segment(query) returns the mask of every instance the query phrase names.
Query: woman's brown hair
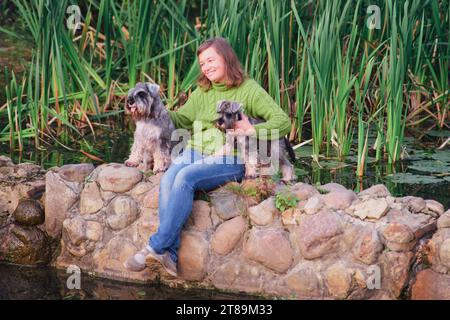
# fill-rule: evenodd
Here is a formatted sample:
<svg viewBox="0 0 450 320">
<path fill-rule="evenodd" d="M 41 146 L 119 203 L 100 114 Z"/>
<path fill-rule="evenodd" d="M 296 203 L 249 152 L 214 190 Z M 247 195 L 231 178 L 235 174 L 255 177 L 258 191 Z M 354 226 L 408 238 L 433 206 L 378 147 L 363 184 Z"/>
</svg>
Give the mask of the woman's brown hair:
<svg viewBox="0 0 450 320">
<path fill-rule="evenodd" d="M 218 54 L 224 59 L 225 63 L 225 68 L 227 81 L 226 85 L 230 88 L 234 87 L 238 87 L 244 82 L 245 78 L 244 72 L 241 64 L 236 54 L 233 49 L 227 41 L 227 40 L 221 37 L 215 37 L 217 38 L 212 38 L 202 43 L 197 50 L 197 57 L 204 51 L 212 46 Z M 197 82 L 200 87 L 207 91 L 211 88 L 212 84 L 210 80 L 201 72 Z"/>
</svg>

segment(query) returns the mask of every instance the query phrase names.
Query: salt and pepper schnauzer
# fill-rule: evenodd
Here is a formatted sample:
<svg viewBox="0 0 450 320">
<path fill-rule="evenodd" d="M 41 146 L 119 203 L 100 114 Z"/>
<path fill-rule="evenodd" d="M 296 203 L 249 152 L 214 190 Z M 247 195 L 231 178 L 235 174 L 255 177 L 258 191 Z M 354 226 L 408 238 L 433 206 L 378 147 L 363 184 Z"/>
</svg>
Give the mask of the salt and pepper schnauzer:
<svg viewBox="0 0 450 320">
<path fill-rule="evenodd" d="M 262 140 L 258 141 L 256 137 L 249 136 L 244 134 L 244 136 L 234 135 L 238 139 L 233 139 L 226 130 L 233 130 L 235 126 L 235 122 L 242 120 L 243 105 L 239 103 L 232 101 L 223 100 L 218 102 L 217 107 L 217 113 L 220 115 L 216 122 L 216 126 L 221 130 L 227 133 L 225 146 L 214 155 L 231 155 L 236 146 L 241 151 L 244 158 L 245 168 L 245 177 L 249 179 L 258 177 L 257 166 L 262 164 L 261 150 Z M 276 141 L 267 141 L 267 149 L 270 162 L 277 160 L 280 166 L 280 170 L 282 175 L 282 181 L 286 182 L 290 182 L 296 179 L 293 166 L 286 156 L 287 151 L 292 161 L 295 161 L 295 154 L 289 141 L 285 136 Z M 264 120 L 248 117 L 249 121 L 252 125 L 263 122 Z"/>
<path fill-rule="evenodd" d="M 162 102 L 159 95 L 159 85 L 150 83 L 137 83 L 136 87 L 129 90 L 125 108 L 127 113 L 131 115 L 136 124 L 136 128 L 134 134 L 134 140 L 129 158 L 125 161 L 125 165 L 134 167 L 138 167 L 145 172 L 151 168 L 154 173 L 165 171 L 169 166 L 171 161 L 170 154 L 172 145 L 171 140 L 171 135 L 175 127 L 169 116 L 169 114 Z"/>
</svg>

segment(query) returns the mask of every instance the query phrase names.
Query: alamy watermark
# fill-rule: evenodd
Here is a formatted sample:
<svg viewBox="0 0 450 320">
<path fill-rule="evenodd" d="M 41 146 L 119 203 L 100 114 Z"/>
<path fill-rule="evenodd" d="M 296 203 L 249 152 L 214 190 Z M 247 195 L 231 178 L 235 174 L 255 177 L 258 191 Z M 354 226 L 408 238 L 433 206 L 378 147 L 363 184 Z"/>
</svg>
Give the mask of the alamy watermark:
<svg viewBox="0 0 450 320">
<path fill-rule="evenodd" d="M 369 290 L 381 289 L 381 268 L 377 265 L 372 265 L 368 267 L 367 272 L 368 277 L 366 279 L 366 285 Z"/>
<path fill-rule="evenodd" d="M 68 29 L 73 31 L 74 32 L 79 29 L 81 28 L 81 11 L 79 6 L 77 5 L 69 5 L 65 13 L 70 14 L 66 22 L 66 25 Z"/>
<path fill-rule="evenodd" d="M 66 285 L 69 290 L 71 290 L 75 289 L 80 290 L 81 288 L 81 269 L 76 265 L 71 265 L 67 268 L 66 273 L 71 274 L 68 278 L 66 282 Z"/>
<path fill-rule="evenodd" d="M 367 20 L 366 23 L 367 28 L 371 30 L 376 29 L 381 29 L 381 22 L 380 7 L 376 5 L 369 5 L 367 9 L 367 14 L 371 14 L 370 15 Z"/>
<path fill-rule="evenodd" d="M 177 129 L 172 132 L 171 140 L 174 145 L 171 151 L 171 161 L 176 164 L 188 164 L 193 163 L 193 159 L 188 156 L 183 156 L 182 153 L 186 148 L 187 141 L 189 141 L 198 148 L 202 148 L 205 154 L 210 155 L 196 161 L 196 163 L 213 164 L 243 164 L 260 165 L 264 167 L 265 175 L 271 175 L 276 174 L 280 167 L 280 152 L 285 149 L 279 144 L 284 142 L 280 137 L 280 133 L 278 129 L 267 130 L 265 129 L 259 129 L 258 134 L 246 135 L 235 134 L 234 130 L 227 130 L 224 137 L 216 131 L 209 128 L 204 128 L 201 121 L 194 121 L 192 133 L 188 130 L 184 129 Z M 222 146 L 217 149 L 205 150 L 205 148 Z"/>
</svg>

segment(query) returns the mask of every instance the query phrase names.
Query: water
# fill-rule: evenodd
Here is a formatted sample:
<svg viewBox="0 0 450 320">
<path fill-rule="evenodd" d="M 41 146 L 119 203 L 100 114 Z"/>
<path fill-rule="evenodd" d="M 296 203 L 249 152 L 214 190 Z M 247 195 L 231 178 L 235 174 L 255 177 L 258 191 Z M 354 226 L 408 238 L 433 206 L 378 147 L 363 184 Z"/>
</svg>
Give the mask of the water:
<svg viewBox="0 0 450 320">
<path fill-rule="evenodd" d="M 93 299 L 110 300 L 157 300 L 210 299 L 214 300 L 219 299 L 226 300 L 253 299 L 261 299 L 260 297 L 222 292 L 216 290 L 196 289 L 174 289 L 163 285 L 151 284 L 138 284 L 93 277 L 83 273 L 81 275 L 80 289 L 68 289 L 67 284 L 67 279 L 71 275 L 62 270 L 58 270 L 50 267 L 30 267 L 0 264 L 0 300 L 79 300 L 84 299 L 89 300 Z"/>
</svg>

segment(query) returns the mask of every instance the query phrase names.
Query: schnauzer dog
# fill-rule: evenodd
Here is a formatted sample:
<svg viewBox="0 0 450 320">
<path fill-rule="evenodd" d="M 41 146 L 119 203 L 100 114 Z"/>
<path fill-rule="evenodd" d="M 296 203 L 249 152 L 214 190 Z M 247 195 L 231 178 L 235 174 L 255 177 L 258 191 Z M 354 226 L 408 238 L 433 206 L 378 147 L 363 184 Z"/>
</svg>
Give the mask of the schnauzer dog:
<svg viewBox="0 0 450 320">
<path fill-rule="evenodd" d="M 258 165 L 262 167 L 264 162 L 261 148 L 266 147 L 269 164 L 272 165 L 275 160 L 279 164 L 283 182 L 290 182 L 296 179 L 293 166 L 286 156 L 287 151 L 292 161 L 295 161 L 295 154 L 289 141 L 285 136 L 278 140 L 272 141 L 268 140 L 263 142 L 263 140 L 258 141 L 255 137 L 249 136 L 244 133 L 244 135 L 234 134 L 231 138 L 228 130 L 233 130 L 235 126 L 235 122 L 242 120 L 243 105 L 237 102 L 223 100 L 218 102 L 216 109 L 219 117 L 216 121 L 216 126 L 222 131 L 226 133 L 226 144 L 214 155 L 231 155 L 233 151 L 236 147 L 241 151 L 244 158 L 245 168 L 245 177 L 250 179 L 258 177 L 257 169 Z M 250 123 L 253 124 L 264 122 L 264 120 L 248 117 Z M 232 139 L 235 135 L 237 139 Z"/>
<path fill-rule="evenodd" d="M 129 90 L 125 108 L 127 114 L 131 114 L 136 124 L 136 128 L 134 134 L 134 140 L 129 158 L 125 161 L 125 165 L 134 167 L 138 167 L 145 172 L 151 168 L 154 173 L 165 171 L 171 163 L 170 153 L 172 146 L 171 139 L 171 135 L 175 127 L 170 117 L 159 96 L 159 85 L 150 83 L 137 83 L 136 87 Z"/>
</svg>

